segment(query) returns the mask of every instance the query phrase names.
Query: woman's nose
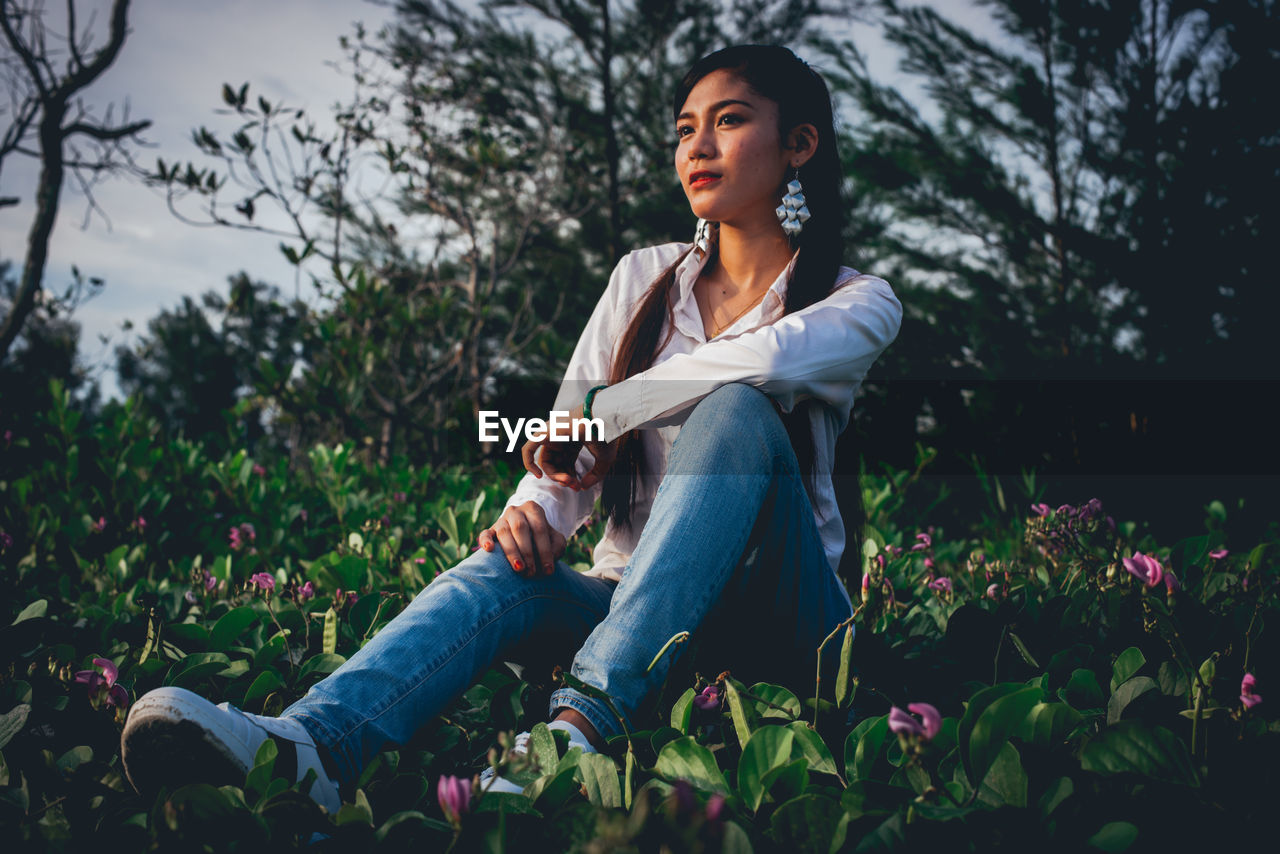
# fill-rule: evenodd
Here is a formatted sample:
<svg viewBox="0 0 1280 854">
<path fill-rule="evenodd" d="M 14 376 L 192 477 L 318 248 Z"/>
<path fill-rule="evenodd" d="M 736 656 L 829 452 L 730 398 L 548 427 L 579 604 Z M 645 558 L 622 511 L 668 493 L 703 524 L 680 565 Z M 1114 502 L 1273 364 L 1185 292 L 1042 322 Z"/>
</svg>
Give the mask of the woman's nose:
<svg viewBox="0 0 1280 854">
<path fill-rule="evenodd" d="M 700 129 L 693 132 L 688 142 L 687 154 L 691 160 L 706 159 L 714 154 L 714 134 L 708 130 Z"/>
</svg>

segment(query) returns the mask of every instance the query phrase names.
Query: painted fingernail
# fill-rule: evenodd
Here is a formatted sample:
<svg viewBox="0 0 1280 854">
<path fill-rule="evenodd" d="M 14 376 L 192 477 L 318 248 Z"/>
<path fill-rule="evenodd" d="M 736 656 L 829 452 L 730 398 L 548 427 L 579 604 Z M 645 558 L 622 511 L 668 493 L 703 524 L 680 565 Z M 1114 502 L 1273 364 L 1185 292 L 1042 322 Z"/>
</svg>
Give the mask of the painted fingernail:
<svg viewBox="0 0 1280 854">
<path fill-rule="evenodd" d="M 524 567 L 523 562 L 518 559 L 514 562 L 514 566 L 517 571 L 523 571 Z"/>
</svg>

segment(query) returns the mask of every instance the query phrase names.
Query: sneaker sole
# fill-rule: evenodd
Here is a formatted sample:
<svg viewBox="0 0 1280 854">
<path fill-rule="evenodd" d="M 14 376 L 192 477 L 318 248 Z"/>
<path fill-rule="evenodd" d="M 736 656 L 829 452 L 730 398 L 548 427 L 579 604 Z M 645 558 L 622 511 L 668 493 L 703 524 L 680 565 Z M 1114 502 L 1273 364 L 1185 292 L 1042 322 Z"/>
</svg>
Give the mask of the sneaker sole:
<svg viewBox="0 0 1280 854">
<path fill-rule="evenodd" d="M 219 718 L 227 713 L 208 701 L 185 689 L 169 687 L 150 692 L 136 702 L 131 710 L 122 734 L 122 760 L 127 778 L 138 793 L 151 793 L 163 786 L 173 787 L 193 783 L 242 786 L 249 768 L 227 745 L 235 737 L 220 724 Z"/>
</svg>

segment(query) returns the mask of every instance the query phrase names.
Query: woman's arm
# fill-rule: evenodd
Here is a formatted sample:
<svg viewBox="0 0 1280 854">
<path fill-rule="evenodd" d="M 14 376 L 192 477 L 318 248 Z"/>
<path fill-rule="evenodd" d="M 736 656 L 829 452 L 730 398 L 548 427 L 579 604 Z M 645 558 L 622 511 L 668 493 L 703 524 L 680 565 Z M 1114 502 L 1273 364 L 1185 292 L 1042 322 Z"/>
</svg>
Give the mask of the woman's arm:
<svg viewBox="0 0 1280 854">
<path fill-rule="evenodd" d="M 581 405 L 590 387 L 606 383 L 613 343 L 620 331 L 619 327 L 624 320 L 620 316 L 619 307 L 622 272 L 629 259 L 624 258 L 615 269 L 605 290 L 592 313 L 569 361 L 553 409 L 568 412 Z M 542 507 L 548 523 L 566 538 L 570 538 L 590 515 L 601 488 L 598 483 L 587 489 L 577 490 L 556 482 L 546 475 L 540 477 L 526 472 L 505 507 L 511 507 L 532 500 Z M 577 457 L 576 469 L 579 474 L 590 470 L 594 464 L 594 456 L 584 447 Z"/>
<path fill-rule="evenodd" d="M 885 280 L 864 274 L 850 280 L 822 300 L 741 336 L 708 342 L 690 353 L 676 354 L 647 370 L 596 394 L 591 413 L 604 421 L 604 441 L 610 441 L 631 430 L 680 422 L 693 404 L 728 382 L 742 382 L 758 387 L 788 411 L 807 396 L 828 402 L 839 412 L 848 413 L 856 389 L 876 359 L 898 334 L 902 316 L 901 304 Z"/>
</svg>

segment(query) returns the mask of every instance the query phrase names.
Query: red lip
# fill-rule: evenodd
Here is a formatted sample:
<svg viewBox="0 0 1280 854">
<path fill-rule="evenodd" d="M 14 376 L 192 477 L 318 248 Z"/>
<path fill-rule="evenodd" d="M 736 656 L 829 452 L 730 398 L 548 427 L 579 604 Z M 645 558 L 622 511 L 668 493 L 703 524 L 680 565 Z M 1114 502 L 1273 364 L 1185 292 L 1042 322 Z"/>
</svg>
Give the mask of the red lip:
<svg viewBox="0 0 1280 854">
<path fill-rule="evenodd" d="M 689 177 L 689 183 L 691 187 L 706 184 L 721 177 L 719 174 L 704 170 L 692 173 Z"/>
</svg>

